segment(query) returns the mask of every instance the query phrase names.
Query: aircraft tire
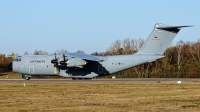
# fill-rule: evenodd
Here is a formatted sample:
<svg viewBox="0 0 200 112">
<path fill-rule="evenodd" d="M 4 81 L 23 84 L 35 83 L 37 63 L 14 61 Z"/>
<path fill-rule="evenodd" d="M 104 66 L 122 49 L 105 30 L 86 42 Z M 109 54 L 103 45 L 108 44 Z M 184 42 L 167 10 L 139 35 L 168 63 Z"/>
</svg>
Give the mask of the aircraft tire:
<svg viewBox="0 0 200 112">
<path fill-rule="evenodd" d="M 76 80 L 76 78 L 72 78 L 72 80 Z"/>
<path fill-rule="evenodd" d="M 92 80 L 92 78 L 84 78 L 84 80 Z"/>
<path fill-rule="evenodd" d="M 92 80 L 92 78 L 72 78 L 72 80 Z"/>
<path fill-rule="evenodd" d="M 25 77 L 26 80 L 30 80 L 30 77 Z"/>
</svg>

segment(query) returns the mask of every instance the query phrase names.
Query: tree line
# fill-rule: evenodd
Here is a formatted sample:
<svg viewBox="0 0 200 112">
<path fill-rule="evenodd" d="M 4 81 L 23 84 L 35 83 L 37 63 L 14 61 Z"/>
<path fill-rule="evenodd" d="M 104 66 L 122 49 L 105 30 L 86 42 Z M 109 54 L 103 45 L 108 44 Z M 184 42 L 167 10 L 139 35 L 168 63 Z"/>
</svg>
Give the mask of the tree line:
<svg viewBox="0 0 200 112">
<path fill-rule="evenodd" d="M 10 69 L 9 71 L 7 67 L 8 65 L 8 64 L 14 60 L 15 55 L 13 52 L 11 55 L 7 57 L 5 54 L 0 54 L 0 74 L 2 72 L 6 72 L 10 71 Z"/>
</svg>

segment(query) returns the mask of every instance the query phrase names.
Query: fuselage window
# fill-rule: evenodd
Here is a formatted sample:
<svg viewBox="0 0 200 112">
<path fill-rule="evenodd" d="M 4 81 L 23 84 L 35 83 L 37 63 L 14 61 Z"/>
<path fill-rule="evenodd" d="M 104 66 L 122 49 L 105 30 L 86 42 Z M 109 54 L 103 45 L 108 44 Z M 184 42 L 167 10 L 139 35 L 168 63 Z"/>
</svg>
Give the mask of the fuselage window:
<svg viewBox="0 0 200 112">
<path fill-rule="evenodd" d="M 21 61 L 21 58 L 19 58 L 18 61 Z"/>
<path fill-rule="evenodd" d="M 18 61 L 18 58 L 16 58 L 15 61 Z"/>
</svg>

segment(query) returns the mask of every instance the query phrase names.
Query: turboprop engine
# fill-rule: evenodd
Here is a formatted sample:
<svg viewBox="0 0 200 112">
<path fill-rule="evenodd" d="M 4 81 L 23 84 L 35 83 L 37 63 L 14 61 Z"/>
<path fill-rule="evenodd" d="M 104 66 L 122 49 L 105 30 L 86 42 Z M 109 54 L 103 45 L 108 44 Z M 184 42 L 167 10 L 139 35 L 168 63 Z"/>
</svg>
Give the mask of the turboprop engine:
<svg viewBox="0 0 200 112">
<path fill-rule="evenodd" d="M 52 65 L 53 63 L 55 68 L 56 67 L 57 69 L 58 66 L 69 67 L 77 67 L 81 68 L 85 65 L 86 65 L 87 62 L 84 60 L 80 58 L 74 57 L 68 57 L 63 54 L 63 57 L 62 55 L 63 58 L 57 58 L 55 53 L 55 58 L 52 60 L 51 61 Z"/>
<path fill-rule="evenodd" d="M 67 67 L 81 67 L 85 65 L 86 65 L 87 62 L 84 60 L 80 58 L 73 58 L 69 59 L 66 63 L 67 63 Z"/>
</svg>

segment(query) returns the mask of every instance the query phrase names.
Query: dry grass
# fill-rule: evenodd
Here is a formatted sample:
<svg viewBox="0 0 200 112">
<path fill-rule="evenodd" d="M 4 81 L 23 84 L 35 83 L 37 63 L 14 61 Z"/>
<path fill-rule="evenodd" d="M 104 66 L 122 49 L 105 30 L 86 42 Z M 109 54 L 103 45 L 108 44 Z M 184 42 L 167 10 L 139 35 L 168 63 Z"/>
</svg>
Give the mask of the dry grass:
<svg viewBox="0 0 200 112">
<path fill-rule="evenodd" d="M 16 73 L 12 72 L 3 72 L 5 73 L 0 73 L 0 79 L 21 79 L 22 78 L 21 74 Z"/>
<path fill-rule="evenodd" d="M 49 83 L 37 83 L 32 82 L 26 83 L 25 87 L 23 86 L 23 82 L 20 83 L 0 83 L 0 111 L 9 112 L 7 111 L 18 112 L 31 112 L 40 111 L 45 112 L 49 111 L 56 112 L 62 111 L 61 112 L 75 111 L 82 112 L 114 112 L 112 111 L 120 112 L 149 111 L 168 112 L 175 111 L 196 112 L 200 110 L 200 82 L 186 82 L 181 85 L 177 85 L 174 81 L 174 83 L 164 82 L 160 83 L 150 82 L 147 83 L 131 82 L 124 83 L 120 82 L 83 82 Z"/>
</svg>

